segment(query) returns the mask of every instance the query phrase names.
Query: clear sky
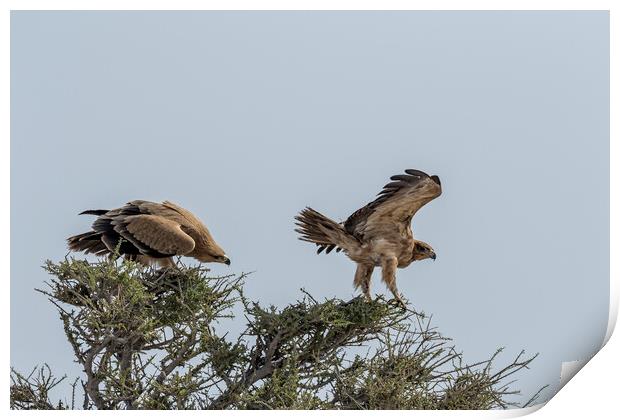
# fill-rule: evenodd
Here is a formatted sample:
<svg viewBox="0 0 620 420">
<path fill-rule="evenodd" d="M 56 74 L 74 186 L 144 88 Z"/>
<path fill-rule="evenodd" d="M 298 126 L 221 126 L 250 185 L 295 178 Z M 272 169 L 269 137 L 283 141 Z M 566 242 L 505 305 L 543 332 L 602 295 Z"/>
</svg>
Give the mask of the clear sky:
<svg viewBox="0 0 620 420">
<path fill-rule="evenodd" d="M 297 240 L 292 217 L 307 204 L 339 221 L 372 199 L 391 176 L 413 167 L 442 177 L 443 195 L 422 209 L 413 220 L 414 235 L 434 246 L 438 260 L 418 262 L 397 273 L 399 288 L 417 309 L 433 315 L 434 324 L 472 362 L 487 358 L 499 347 L 506 347 L 504 362 L 522 350 L 541 355 L 518 379 L 526 398 L 543 384 L 558 385 L 561 362 L 583 358 L 598 350 L 607 326 L 609 294 L 609 19 L 604 12 L 54 12 L 12 12 L 11 32 L 11 364 L 22 371 L 46 361 L 59 374 L 79 375 L 54 307 L 33 290 L 49 278 L 41 268 L 44 259 L 60 260 L 67 254 L 65 238 L 88 230 L 93 217 L 76 215 L 84 209 L 117 207 L 132 199 L 175 201 L 200 216 L 232 260 L 232 266 L 212 265 L 214 274 L 254 271 L 245 284 L 250 299 L 282 306 L 300 297 L 302 287 L 316 297 L 352 298 L 355 265 L 340 254 L 315 256 L 315 247 Z M 388 293 L 375 271 L 372 293 Z"/>
</svg>

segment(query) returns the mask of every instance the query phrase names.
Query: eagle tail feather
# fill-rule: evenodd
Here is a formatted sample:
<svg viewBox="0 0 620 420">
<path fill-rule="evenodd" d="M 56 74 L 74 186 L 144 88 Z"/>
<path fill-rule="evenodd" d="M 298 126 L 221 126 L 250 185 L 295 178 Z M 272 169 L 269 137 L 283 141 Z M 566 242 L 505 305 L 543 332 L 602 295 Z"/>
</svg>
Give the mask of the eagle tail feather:
<svg viewBox="0 0 620 420">
<path fill-rule="evenodd" d="M 94 215 L 98 216 L 103 215 L 109 211 L 110 210 L 106 210 L 101 209 L 97 210 L 87 210 L 83 211 L 78 215 Z"/>
<path fill-rule="evenodd" d="M 101 255 L 109 252 L 109 251 L 101 239 L 101 233 L 90 231 L 85 233 L 73 236 L 67 239 L 68 246 L 71 251 L 83 251 L 86 253 L 91 253 Z"/>
<path fill-rule="evenodd" d="M 317 255 L 324 251 L 328 254 L 335 249 L 339 253 L 342 249 L 347 250 L 359 245 L 359 241 L 353 236 L 346 232 L 342 225 L 325 216 L 311 208 L 307 207 L 298 214 L 295 218 L 298 228 L 294 230 L 301 235 L 299 239 L 313 243 L 318 246 Z"/>
</svg>

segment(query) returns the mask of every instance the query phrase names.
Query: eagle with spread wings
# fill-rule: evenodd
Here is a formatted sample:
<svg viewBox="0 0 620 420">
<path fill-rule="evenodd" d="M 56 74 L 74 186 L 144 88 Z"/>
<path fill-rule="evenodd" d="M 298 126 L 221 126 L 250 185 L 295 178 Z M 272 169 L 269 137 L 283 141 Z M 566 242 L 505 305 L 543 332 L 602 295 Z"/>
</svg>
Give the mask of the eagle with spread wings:
<svg viewBox="0 0 620 420">
<path fill-rule="evenodd" d="M 337 223 L 308 206 L 295 217 L 298 228 L 294 230 L 302 235 L 299 239 L 318 245 L 318 255 L 323 251 L 327 254 L 333 250 L 342 251 L 357 264 L 354 280 L 354 286 L 361 289 L 366 298 L 370 300 L 370 283 L 372 273 L 375 267 L 381 267 L 383 280 L 399 304 L 404 305 L 396 284 L 396 269 L 408 267 L 412 262 L 436 257 L 434 250 L 429 244 L 414 238 L 411 226 L 411 221 L 416 212 L 427 203 L 441 195 L 441 185 L 438 175 L 431 176 L 419 170 L 407 169 L 404 174 L 392 176 L 391 182 L 384 186 L 376 199 L 353 213 L 344 223 Z"/>
<path fill-rule="evenodd" d="M 216 262 L 230 265 L 230 260 L 221 247 L 215 242 L 206 226 L 191 212 L 169 201 L 158 203 L 136 199 L 119 208 L 111 210 L 87 210 L 79 213 L 98 216 L 94 222 L 91 231 L 67 238 L 69 249 L 73 251 L 82 251 L 100 256 L 107 255 L 113 256 L 117 251 L 126 258 L 138 261 L 146 265 L 157 264 L 163 267 L 174 266 L 173 256 L 190 256 L 201 262 Z"/>
</svg>

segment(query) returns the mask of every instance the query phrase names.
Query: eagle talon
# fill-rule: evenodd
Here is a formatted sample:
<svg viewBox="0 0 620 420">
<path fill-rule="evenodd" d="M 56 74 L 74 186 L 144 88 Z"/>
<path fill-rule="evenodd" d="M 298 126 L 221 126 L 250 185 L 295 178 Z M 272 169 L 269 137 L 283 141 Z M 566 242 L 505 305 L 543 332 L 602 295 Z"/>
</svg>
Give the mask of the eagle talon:
<svg viewBox="0 0 620 420">
<path fill-rule="evenodd" d="M 394 298 L 389 300 L 388 303 L 391 303 L 395 305 L 404 309 L 407 309 L 407 307 L 401 297 L 394 297 Z"/>
</svg>

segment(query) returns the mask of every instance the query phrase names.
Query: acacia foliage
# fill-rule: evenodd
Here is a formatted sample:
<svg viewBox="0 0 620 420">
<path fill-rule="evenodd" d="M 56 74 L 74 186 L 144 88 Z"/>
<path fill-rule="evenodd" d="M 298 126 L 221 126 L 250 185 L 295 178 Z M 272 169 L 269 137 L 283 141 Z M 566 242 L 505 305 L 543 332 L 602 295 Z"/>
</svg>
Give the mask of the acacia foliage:
<svg viewBox="0 0 620 420">
<path fill-rule="evenodd" d="M 180 267 L 164 270 L 144 267 L 130 261 L 101 260 L 97 262 L 68 258 L 57 263 L 47 261 L 44 267 L 52 277 L 41 291 L 57 309 L 66 337 L 85 375 L 69 384 L 66 397 L 54 402 L 49 392 L 66 378 L 55 377 L 47 367 L 33 370 L 28 376 L 11 370 L 11 407 L 15 409 L 468 409 L 490 409 L 517 406 L 511 399 L 519 392 L 512 388 L 514 374 L 528 367 L 536 356 L 526 357 L 522 351 L 512 362 L 500 367 L 495 366 L 499 350 L 487 360 L 469 365 L 448 339 L 431 326 L 429 317 L 380 298 L 369 302 L 360 297 L 349 301 L 327 299 L 319 302 L 305 292 L 298 301 L 280 309 L 250 301 L 243 293 L 244 276 L 212 277 L 205 267 Z M 221 327 L 225 319 L 239 317 L 245 321 L 245 330 L 234 339 Z M 540 391 L 525 404 L 534 403 Z"/>
</svg>

